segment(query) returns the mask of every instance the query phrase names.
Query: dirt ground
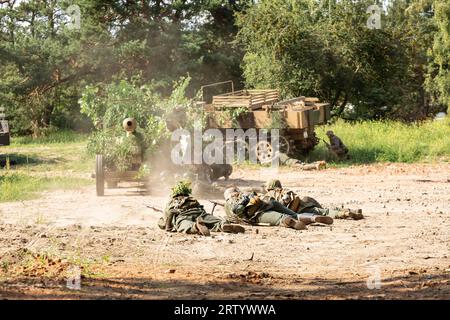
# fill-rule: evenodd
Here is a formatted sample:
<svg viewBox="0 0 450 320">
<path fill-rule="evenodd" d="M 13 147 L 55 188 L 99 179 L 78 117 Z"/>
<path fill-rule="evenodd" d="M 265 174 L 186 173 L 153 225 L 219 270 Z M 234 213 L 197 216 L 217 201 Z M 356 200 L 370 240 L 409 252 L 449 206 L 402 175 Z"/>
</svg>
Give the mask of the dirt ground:
<svg viewBox="0 0 450 320">
<path fill-rule="evenodd" d="M 273 227 L 248 227 L 246 233 L 237 235 L 217 233 L 207 238 L 197 236 L 164 232 L 155 225 L 161 213 L 148 209 L 145 204 L 163 207 L 167 199 L 164 186 L 155 183 L 149 196 L 135 188 L 125 187 L 106 191 L 106 196 L 98 199 L 92 186 L 73 191 L 60 191 L 45 193 L 37 200 L 0 204 L 0 299 L 62 298 L 67 299 L 136 299 L 179 299 L 270 299 L 450 299 L 450 164 L 386 164 L 311 171 L 301 171 L 284 168 L 279 171 L 236 169 L 228 183 L 221 180 L 220 185 L 234 184 L 247 188 L 259 188 L 265 180 L 275 177 L 300 194 L 314 197 L 325 206 L 343 206 L 363 209 L 366 218 L 360 221 L 338 220 L 331 226 L 311 225 L 304 231 Z M 82 274 L 80 291 L 67 288 L 67 280 L 77 267 Z M 213 207 L 203 196 L 200 201 L 208 211 Z M 217 206 L 214 215 L 224 215 L 223 209 Z M 219 193 L 208 198 L 223 201 Z"/>
</svg>

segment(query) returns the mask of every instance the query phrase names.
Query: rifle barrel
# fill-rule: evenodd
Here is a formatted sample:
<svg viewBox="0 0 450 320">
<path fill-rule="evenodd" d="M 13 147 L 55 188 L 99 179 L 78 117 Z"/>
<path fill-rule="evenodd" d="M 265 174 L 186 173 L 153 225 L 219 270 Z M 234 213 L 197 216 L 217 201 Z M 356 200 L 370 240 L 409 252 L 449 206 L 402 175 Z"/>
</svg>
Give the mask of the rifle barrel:
<svg viewBox="0 0 450 320">
<path fill-rule="evenodd" d="M 160 212 L 164 212 L 162 209 L 151 205 L 146 205 L 146 207 L 154 210 L 155 211 Z"/>
<path fill-rule="evenodd" d="M 217 205 L 224 207 L 225 205 L 225 204 L 215 201 L 209 200 L 209 202 L 214 204 Z"/>
</svg>

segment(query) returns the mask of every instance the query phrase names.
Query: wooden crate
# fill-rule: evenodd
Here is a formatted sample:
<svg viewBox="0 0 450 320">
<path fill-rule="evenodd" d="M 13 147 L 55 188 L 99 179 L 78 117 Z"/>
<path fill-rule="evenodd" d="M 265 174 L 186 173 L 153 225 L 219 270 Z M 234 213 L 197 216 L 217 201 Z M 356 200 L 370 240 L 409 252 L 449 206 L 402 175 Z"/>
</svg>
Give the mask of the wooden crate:
<svg viewBox="0 0 450 320">
<path fill-rule="evenodd" d="M 308 110 L 296 111 L 289 110 L 275 111 L 270 112 L 262 110 L 257 110 L 243 114 L 237 119 L 236 123 L 232 123 L 231 119 L 227 119 L 227 114 L 222 111 L 209 112 L 208 123 L 208 128 L 240 128 L 244 129 L 255 128 L 268 128 L 272 126 L 272 117 L 277 113 L 281 113 L 281 118 L 283 119 L 284 125 L 288 128 L 299 129 L 303 129 L 308 127 L 312 118 L 309 114 L 310 111 L 316 111 L 309 108 Z"/>
<path fill-rule="evenodd" d="M 245 107 L 251 110 L 261 109 L 260 108 L 265 105 L 271 105 L 279 100 L 279 92 L 276 90 L 241 90 L 234 92 L 213 96 L 212 104 L 216 107 Z"/>
<path fill-rule="evenodd" d="M 318 111 L 319 109 L 320 115 L 318 124 L 325 124 L 330 120 L 331 116 L 330 109 L 330 105 L 326 103 L 317 103 L 316 102 L 315 107 Z"/>
</svg>

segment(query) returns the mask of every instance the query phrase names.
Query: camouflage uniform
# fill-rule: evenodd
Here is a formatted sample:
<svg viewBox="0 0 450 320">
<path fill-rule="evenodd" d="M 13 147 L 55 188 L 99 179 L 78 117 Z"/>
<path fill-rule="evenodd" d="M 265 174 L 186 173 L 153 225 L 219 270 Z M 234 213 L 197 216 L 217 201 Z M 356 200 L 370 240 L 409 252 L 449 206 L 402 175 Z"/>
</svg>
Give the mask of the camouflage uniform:
<svg viewBox="0 0 450 320">
<path fill-rule="evenodd" d="M 344 144 L 340 138 L 335 135 L 334 135 L 333 131 L 327 131 L 326 135 L 328 136 L 330 143 L 331 144 L 327 145 L 329 151 L 336 155 L 337 157 L 342 158 L 348 157 L 348 149 Z"/>
<path fill-rule="evenodd" d="M 209 231 L 218 231 L 238 233 L 246 230 L 240 226 L 229 224 L 224 220 L 220 218 L 207 213 L 197 200 L 189 195 L 193 191 L 189 187 L 180 192 L 176 190 L 180 189 L 172 188 L 172 196 L 164 211 L 164 216 L 159 219 L 158 226 L 167 231 L 180 232 L 190 234 L 196 234 L 209 235 Z M 185 187 L 189 185 L 189 183 L 185 183 Z M 176 185 L 181 185 L 181 182 Z"/>
<path fill-rule="evenodd" d="M 303 170 L 319 170 L 326 167 L 326 165 L 325 161 L 317 161 L 313 163 L 304 163 L 301 161 L 297 159 L 291 158 L 286 154 L 284 153 L 280 153 L 279 156 L 279 160 L 281 165 L 300 168 Z"/>
<path fill-rule="evenodd" d="M 239 223 L 243 222 L 251 224 L 267 224 L 271 226 L 281 226 L 288 227 L 300 230 L 305 229 L 305 225 L 297 219 L 297 214 L 277 201 L 272 200 L 268 201 L 264 201 L 258 197 L 255 193 L 251 193 L 245 194 L 241 192 L 236 188 L 230 188 L 225 191 L 225 211 L 227 216 L 227 220 L 234 223 Z"/>
<path fill-rule="evenodd" d="M 190 234 L 194 233 L 198 233 L 198 230 L 195 225 L 196 225 L 197 218 L 201 217 L 205 225 L 212 231 L 222 231 L 225 221 L 217 217 L 207 213 L 197 200 L 192 197 L 184 195 L 180 195 L 172 198 L 167 205 L 164 211 L 164 217 L 160 219 L 158 225 L 161 229 L 165 229 L 167 231 L 181 232 Z"/>
<path fill-rule="evenodd" d="M 300 198 L 297 194 L 290 190 L 282 188 L 280 180 L 271 180 L 266 183 L 266 188 L 267 192 L 264 196 L 265 200 L 273 199 L 278 201 L 293 211 L 305 216 L 312 216 L 317 215 L 330 217 L 334 219 L 341 219 L 352 218 L 356 220 L 363 218 L 361 210 L 355 210 L 339 208 L 323 208 L 319 202 L 313 198 L 308 196 Z"/>
</svg>

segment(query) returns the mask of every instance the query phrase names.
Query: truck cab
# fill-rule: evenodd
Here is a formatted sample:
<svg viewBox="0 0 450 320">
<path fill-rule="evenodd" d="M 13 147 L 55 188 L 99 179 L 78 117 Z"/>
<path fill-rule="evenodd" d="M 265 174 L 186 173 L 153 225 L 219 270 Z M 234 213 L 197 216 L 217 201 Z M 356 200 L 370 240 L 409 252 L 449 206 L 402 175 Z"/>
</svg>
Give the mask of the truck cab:
<svg viewBox="0 0 450 320">
<path fill-rule="evenodd" d="M 6 146 L 10 144 L 10 135 L 8 122 L 6 119 L 5 111 L 4 107 L 0 107 L 0 146 Z"/>
</svg>

